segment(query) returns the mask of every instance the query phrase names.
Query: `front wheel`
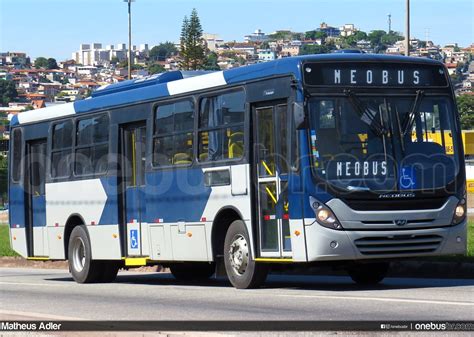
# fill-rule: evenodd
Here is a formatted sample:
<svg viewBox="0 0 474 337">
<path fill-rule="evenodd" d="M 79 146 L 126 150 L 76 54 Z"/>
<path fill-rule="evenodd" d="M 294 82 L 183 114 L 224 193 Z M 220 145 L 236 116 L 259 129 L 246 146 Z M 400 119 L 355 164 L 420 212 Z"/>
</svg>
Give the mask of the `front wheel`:
<svg viewBox="0 0 474 337">
<path fill-rule="evenodd" d="M 388 272 L 390 267 L 390 263 L 386 262 L 375 262 L 373 263 L 355 263 L 347 268 L 347 272 L 354 282 L 360 285 L 374 285 L 380 283 L 384 279 Z"/>
<path fill-rule="evenodd" d="M 236 288 L 243 289 L 256 288 L 265 282 L 268 272 L 268 267 L 265 265 L 256 263 L 252 252 L 248 233 L 244 222 L 240 220 L 235 220 L 230 226 L 226 234 L 224 245 L 224 260 L 226 272 L 230 282 Z"/>
</svg>

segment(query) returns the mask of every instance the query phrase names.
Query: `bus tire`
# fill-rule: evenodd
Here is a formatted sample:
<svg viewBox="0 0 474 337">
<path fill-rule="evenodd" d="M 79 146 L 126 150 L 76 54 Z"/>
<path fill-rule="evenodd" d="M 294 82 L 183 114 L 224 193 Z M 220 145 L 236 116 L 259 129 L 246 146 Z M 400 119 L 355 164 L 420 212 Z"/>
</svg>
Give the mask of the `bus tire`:
<svg viewBox="0 0 474 337">
<path fill-rule="evenodd" d="M 242 220 L 234 220 L 228 229 L 225 237 L 224 248 L 224 260 L 226 272 L 230 282 L 235 288 L 242 289 L 256 288 L 260 286 L 264 283 L 268 273 L 268 266 L 263 264 L 256 263 L 251 248 L 249 236 L 245 224 Z"/>
<path fill-rule="evenodd" d="M 347 272 L 354 282 L 360 285 L 375 285 L 379 283 L 384 279 L 388 272 L 390 267 L 390 263 L 386 262 L 374 262 L 372 263 L 355 263 L 347 268 Z"/>
<path fill-rule="evenodd" d="M 91 247 L 90 242 L 86 228 L 83 224 L 75 227 L 71 233 L 68 248 L 68 262 L 70 271 L 73 278 L 77 283 L 92 283 L 101 281 L 102 267 L 99 261 L 92 260 Z"/>
<path fill-rule="evenodd" d="M 209 279 L 215 272 L 215 263 L 198 263 L 179 263 L 170 265 L 170 270 L 173 275 L 175 279 L 182 281 L 200 281 Z"/>
<path fill-rule="evenodd" d="M 104 283 L 109 283 L 115 281 L 116 277 L 121 266 L 121 265 L 120 261 L 102 261 L 101 266 L 101 270 L 100 281 Z"/>
</svg>

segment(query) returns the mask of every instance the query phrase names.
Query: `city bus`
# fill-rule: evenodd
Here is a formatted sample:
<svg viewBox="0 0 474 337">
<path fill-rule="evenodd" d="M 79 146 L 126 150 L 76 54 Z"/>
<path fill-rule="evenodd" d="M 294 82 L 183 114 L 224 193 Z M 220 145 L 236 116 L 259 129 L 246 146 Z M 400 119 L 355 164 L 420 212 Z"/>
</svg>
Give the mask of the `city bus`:
<svg viewBox="0 0 474 337">
<path fill-rule="evenodd" d="M 67 260 L 73 279 L 80 283 L 114 281 L 120 268 L 159 264 L 168 268 L 177 279 L 199 281 L 224 272 L 235 288 L 256 288 L 265 281 L 269 269 L 278 264 L 302 267 L 320 263 L 344 268 L 357 284 L 376 284 L 385 277 L 393 260 L 415 257 L 466 253 L 467 237 L 465 168 L 460 126 L 453 90 L 447 71 L 441 63 L 429 59 L 363 54 L 328 54 L 294 57 L 216 72 L 173 71 L 103 87 L 95 91 L 88 99 L 21 113 L 11 118 L 9 188 L 11 245 L 22 257 L 41 260 Z"/>
</svg>

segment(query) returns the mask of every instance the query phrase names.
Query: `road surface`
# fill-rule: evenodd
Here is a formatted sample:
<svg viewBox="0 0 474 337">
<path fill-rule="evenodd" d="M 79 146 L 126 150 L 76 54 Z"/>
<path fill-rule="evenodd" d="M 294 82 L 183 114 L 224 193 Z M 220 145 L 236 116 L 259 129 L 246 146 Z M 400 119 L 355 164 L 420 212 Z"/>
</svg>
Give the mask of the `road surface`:
<svg viewBox="0 0 474 337">
<path fill-rule="evenodd" d="M 174 280 L 171 275 L 164 273 L 121 272 L 113 284 L 76 284 L 65 270 L 0 268 L 0 318 L 15 315 L 38 319 L 144 320 L 333 320 L 474 320 L 474 280 L 442 279 L 411 279 L 387 278 L 382 285 L 370 288 L 362 288 L 352 283 L 348 277 L 334 276 L 291 276 L 271 275 L 263 289 L 247 290 L 236 290 L 223 280 L 211 280 L 202 284 L 188 284 Z"/>
</svg>

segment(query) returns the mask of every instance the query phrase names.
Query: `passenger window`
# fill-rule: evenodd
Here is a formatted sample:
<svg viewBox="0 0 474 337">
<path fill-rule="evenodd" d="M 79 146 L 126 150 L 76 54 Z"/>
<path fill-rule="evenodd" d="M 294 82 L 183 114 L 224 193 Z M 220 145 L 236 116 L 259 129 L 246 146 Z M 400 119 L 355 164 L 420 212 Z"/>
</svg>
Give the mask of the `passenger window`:
<svg viewBox="0 0 474 337">
<path fill-rule="evenodd" d="M 153 145 L 153 164 L 156 166 L 181 165 L 188 165 L 192 163 L 193 159 L 193 150 L 194 106 L 192 100 L 187 100 L 161 105 L 157 107 L 155 117 L 155 131 Z"/>
<path fill-rule="evenodd" d="M 109 124 L 107 115 L 102 115 L 102 116 L 81 120 L 77 122 L 76 142 L 75 153 L 75 175 L 83 175 L 100 174 L 107 171 L 108 161 L 108 150 Z"/>
<path fill-rule="evenodd" d="M 72 151 L 73 129 L 73 122 L 69 120 L 54 125 L 52 135 L 51 167 L 51 175 L 53 178 L 64 177 L 70 176 L 72 159 Z"/>
<path fill-rule="evenodd" d="M 228 159 L 236 159 L 241 158 L 244 154 L 244 127 L 245 105 L 245 95 L 243 91 L 238 91 L 215 96 L 203 98 L 200 103 L 199 126 L 199 161 L 203 162 Z"/>
</svg>

